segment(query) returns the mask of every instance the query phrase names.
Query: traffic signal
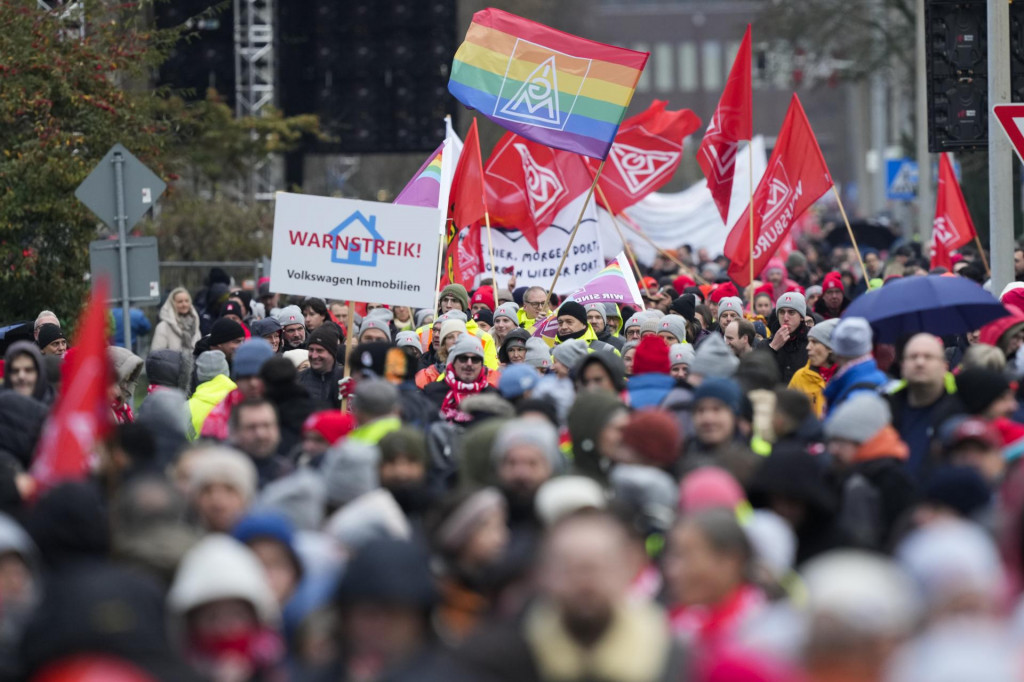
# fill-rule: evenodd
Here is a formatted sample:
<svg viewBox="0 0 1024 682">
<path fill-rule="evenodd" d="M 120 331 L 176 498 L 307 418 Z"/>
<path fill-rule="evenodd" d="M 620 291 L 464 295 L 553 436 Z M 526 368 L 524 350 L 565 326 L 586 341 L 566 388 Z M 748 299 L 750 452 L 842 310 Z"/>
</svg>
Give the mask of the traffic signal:
<svg viewBox="0 0 1024 682">
<path fill-rule="evenodd" d="M 927 58 L 928 114 L 928 151 L 935 152 L 976 149 L 987 145 L 987 52 L 985 0 L 929 0 L 926 6 L 925 22 Z"/>
</svg>

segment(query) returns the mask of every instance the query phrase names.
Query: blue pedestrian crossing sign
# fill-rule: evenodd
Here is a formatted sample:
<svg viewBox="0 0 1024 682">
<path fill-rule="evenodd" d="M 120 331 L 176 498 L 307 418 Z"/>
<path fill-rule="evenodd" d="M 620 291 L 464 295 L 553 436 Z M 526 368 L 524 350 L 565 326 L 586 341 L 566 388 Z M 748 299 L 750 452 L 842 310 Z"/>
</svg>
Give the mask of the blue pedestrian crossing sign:
<svg viewBox="0 0 1024 682">
<path fill-rule="evenodd" d="M 916 197 L 919 178 L 918 164 L 914 159 L 890 159 L 886 161 L 887 181 L 886 185 L 887 189 L 886 198 L 892 200 L 913 201 Z"/>
</svg>

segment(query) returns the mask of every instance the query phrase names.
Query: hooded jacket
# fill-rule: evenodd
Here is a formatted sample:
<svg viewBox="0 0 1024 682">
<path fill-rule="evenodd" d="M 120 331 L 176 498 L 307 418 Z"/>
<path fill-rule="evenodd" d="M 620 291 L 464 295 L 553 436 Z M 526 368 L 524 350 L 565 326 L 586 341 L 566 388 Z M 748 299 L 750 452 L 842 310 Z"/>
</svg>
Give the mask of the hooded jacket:
<svg viewBox="0 0 1024 682">
<path fill-rule="evenodd" d="M 150 352 L 145 361 L 145 366 L 147 378 L 150 385 L 177 388 L 185 392 L 188 388 L 192 368 L 190 355 L 173 350 L 165 349 Z"/>
<path fill-rule="evenodd" d="M 189 293 L 183 287 L 179 287 L 169 294 L 167 299 L 160 308 L 159 321 L 153 333 L 153 344 L 149 350 L 175 350 L 179 352 L 190 353 L 201 338 L 199 314 L 196 310 L 196 306 L 188 306 L 188 316 L 195 325 L 191 330 L 191 334 L 186 334 L 181 328 L 181 322 L 174 308 L 174 297 L 182 293 Z"/>
<path fill-rule="evenodd" d="M 122 401 L 129 405 L 133 404 L 134 393 L 138 379 L 144 367 L 144 361 L 139 357 L 127 349 L 115 346 L 109 346 L 108 353 L 112 367 L 116 374 Z"/>
<path fill-rule="evenodd" d="M 772 258 L 768 262 L 762 273 L 761 279 L 767 283 L 767 271 L 774 269 L 780 269 L 782 272 L 782 281 L 778 284 L 772 284 L 773 291 L 772 300 L 775 301 L 783 294 L 790 291 L 796 291 L 800 289 L 799 284 L 793 280 L 789 278 L 787 270 L 783 261 L 779 258 Z"/>
<path fill-rule="evenodd" d="M 42 402 L 11 391 L 2 391 L 0 395 L 0 452 L 9 454 L 19 463 L 24 470 L 28 470 L 45 420 L 48 413 L 48 407 Z"/>
<path fill-rule="evenodd" d="M 253 608 L 260 623 L 268 627 L 276 627 L 280 618 L 280 612 L 273 594 L 266 580 L 264 569 L 254 554 L 245 546 L 233 538 L 222 534 L 212 534 L 206 536 L 185 555 L 180 564 L 174 581 L 167 596 L 167 603 L 171 614 L 182 621 L 191 610 L 214 601 L 226 599 L 238 599 L 249 603 Z"/>
<path fill-rule="evenodd" d="M 817 369 L 812 367 L 809 360 L 806 365 L 795 373 L 789 383 L 788 388 L 803 392 L 808 398 L 815 415 L 819 418 L 823 415 L 825 407 L 824 391 L 827 383 L 824 377 L 819 373 Z"/>
<path fill-rule="evenodd" d="M 892 540 L 894 529 L 917 501 L 917 489 L 906 469 L 905 463 L 909 456 L 909 449 L 895 429 L 888 425 L 859 446 L 849 469 L 841 475 L 842 499 L 840 522 L 847 534 L 856 545 L 869 549 L 886 550 Z"/>
<path fill-rule="evenodd" d="M 529 332 L 521 328 L 512 328 L 506 335 L 498 351 L 497 355 L 499 362 L 506 365 L 510 363 L 507 351 L 507 346 L 510 340 L 519 339 L 525 343 L 531 336 Z"/>
<path fill-rule="evenodd" d="M 24 341 L 13 343 L 8 349 L 4 358 L 5 363 L 4 384 L 5 389 L 12 390 L 13 388 L 9 373 L 12 361 L 17 355 L 26 354 L 33 358 L 37 372 L 37 380 L 32 397 L 48 405 L 52 404 L 55 397 L 55 392 L 47 380 L 41 352 L 35 343 Z"/>
<path fill-rule="evenodd" d="M 1024 328 L 1024 312 L 1011 305 L 1007 307 L 1009 314 L 1005 317 L 996 320 L 982 327 L 979 334 L 979 342 L 998 347 L 1007 355 L 1008 340 L 1017 332 Z"/>
<path fill-rule="evenodd" d="M 591 352 L 606 351 L 614 353 L 618 356 L 619 352 L 613 345 L 599 340 L 597 335 L 588 323 L 586 329 L 580 339 L 587 343 Z M 558 345 L 562 341 L 556 338 L 555 345 Z"/>
<path fill-rule="evenodd" d="M 874 358 L 867 358 L 839 369 L 828 383 L 824 390 L 824 396 L 827 403 L 828 410 L 832 411 L 852 396 L 859 392 L 866 391 L 876 392 L 882 389 L 889 381 L 889 377 L 879 369 Z"/>
</svg>

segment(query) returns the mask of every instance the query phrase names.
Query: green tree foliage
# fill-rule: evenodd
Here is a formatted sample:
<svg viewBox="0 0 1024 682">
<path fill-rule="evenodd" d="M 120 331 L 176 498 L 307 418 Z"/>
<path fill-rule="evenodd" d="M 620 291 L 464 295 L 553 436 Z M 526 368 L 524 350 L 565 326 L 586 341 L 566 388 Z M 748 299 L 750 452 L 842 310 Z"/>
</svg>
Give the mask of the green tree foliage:
<svg viewBox="0 0 1024 682">
<path fill-rule="evenodd" d="M 214 96 L 190 105 L 170 93 L 152 88 L 150 79 L 184 29 L 151 30 L 139 4 L 88 3 L 91 12 L 84 38 L 55 13 L 37 10 L 36 0 L 6 0 L 0 3 L 0 291 L 0 321 L 31 319 L 42 308 L 54 309 L 64 320 L 76 317 L 87 289 L 88 243 L 104 233 L 95 217 L 72 194 L 114 143 L 121 142 L 170 185 L 159 221 L 142 227 L 160 237 L 162 259 L 244 257 L 267 249 L 243 250 L 251 241 L 269 237 L 269 219 L 264 208 L 241 205 L 226 189 L 246 177 L 253 160 L 290 148 L 306 134 L 317 134 L 316 117 L 284 118 L 275 112 L 265 118 L 236 120 L 229 109 Z M 229 234 L 240 237 L 236 242 L 220 241 Z"/>
<path fill-rule="evenodd" d="M 165 154 L 171 141 L 160 101 L 143 85 L 177 35 L 173 32 L 154 33 L 136 26 L 133 9 L 124 6 L 106 13 L 103 19 L 90 23 L 84 40 L 59 19 L 58 14 L 39 11 L 34 0 L 11 0 L 0 4 L 0 199 L 0 313 L 0 320 L 29 319 L 46 306 L 66 318 L 78 310 L 85 290 L 84 276 L 88 271 L 88 242 L 96 236 L 96 218 L 73 197 L 74 190 L 115 142 L 122 142 L 159 174 L 166 176 Z"/>
</svg>

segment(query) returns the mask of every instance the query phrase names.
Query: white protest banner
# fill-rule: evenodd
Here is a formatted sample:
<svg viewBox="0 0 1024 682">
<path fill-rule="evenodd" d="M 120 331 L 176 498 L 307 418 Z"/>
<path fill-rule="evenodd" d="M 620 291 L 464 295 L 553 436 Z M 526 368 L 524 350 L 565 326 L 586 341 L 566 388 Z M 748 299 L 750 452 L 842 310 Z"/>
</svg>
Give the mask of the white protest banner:
<svg viewBox="0 0 1024 682">
<path fill-rule="evenodd" d="M 538 239 L 539 250 L 535 251 L 518 230 L 493 229 L 494 260 L 498 273 L 498 280 L 505 281 L 508 277 L 507 267 L 514 267 L 517 286 L 539 286 L 547 289 L 551 283 L 575 222 L 578 217 L 585 195 L 581 195 L 562 209 L 557 215 L 553 224 L 541 233 Z M 582 286 L 605 267 L 604 254 L 601 243 L 596 213 L 595 202 L 591 200 L 557 283 L 558 293 L 570 292 Z M 486 274 L 491 274 L 489 259 L 485 259 Z"/>
<path fill-rule="evenodd" d="M 439 244 L 436 230 L 440 219 L 439 209 L 285 193 L 276 194 L 270 289 L 281 293 L 335 299 L 429 308 L 433 305 Z"/>
</svg>

